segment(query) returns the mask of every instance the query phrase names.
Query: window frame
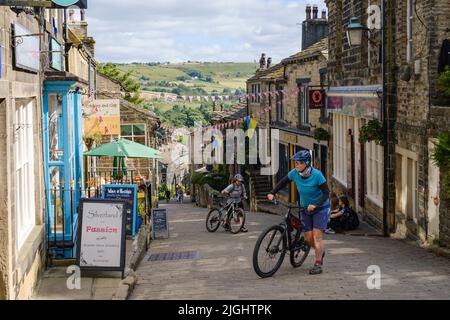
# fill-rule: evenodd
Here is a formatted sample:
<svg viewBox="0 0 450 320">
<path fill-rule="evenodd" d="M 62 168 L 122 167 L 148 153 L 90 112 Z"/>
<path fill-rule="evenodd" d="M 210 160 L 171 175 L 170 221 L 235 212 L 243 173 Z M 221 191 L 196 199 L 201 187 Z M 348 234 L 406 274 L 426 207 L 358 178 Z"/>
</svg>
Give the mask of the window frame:
<svg viewBox="0 0 450 320">
<path fill-rule="evenodd" d="M 35 105 L 34 100 L 21 100 L 15 101 L 14 120 L 14 162 L 15 166 L 14 170 L 15 194 L 15 202 L 16 230 L 16 245 L 19 252 L 37 224 L 36 215 L 36 202 L 35 195 L 36 191 L 35 178 L 35 166 L 34 127 L 34 115 Z"/>
<path fill-rule="evenodd" d="M 135 142 L 134 138 L 139 138 L 144 137 L 145 141 L 145 145 L 148 146 L 147 131 L 147 124 L 145 123 L 123 123 L 125 124 L 121 124 L 120 127 L 121 138 L 127 139 L 131 141 Z M 142 135 L 135 135 L 134 132 L 134 126 L 138 126 L 139 125 L 143 125 L 144 127 L 144 134 Z M 122 132 L 122 127 L 124 127 L 125 126 L 131 126 L 132 133 L 130 134 L 132 135 L 123 135 Z"/>
<path fill-rule="evenodd" d="M 334 146 L 333 167 L 333 178 L 345 187 L 347 187 L 348 180 L 347 173 L 348 160 L 347 157 L 348 152 L 347 143 L 347 131 L 351 128 L 350 123 L 350 117 L 342 114 L 337 113 L 333 113 L 333 142 Z"/>
<path fill-rule="evenodd" d="M 384 179 L 383 170 L 383 158 L 384 151 L 382 147 L 377 145 L 374 141 L 366 144 L 366 197 L 380 207 L 383 207 L 383 195 L 384 187 L 383 183 Z"/>
</svg>

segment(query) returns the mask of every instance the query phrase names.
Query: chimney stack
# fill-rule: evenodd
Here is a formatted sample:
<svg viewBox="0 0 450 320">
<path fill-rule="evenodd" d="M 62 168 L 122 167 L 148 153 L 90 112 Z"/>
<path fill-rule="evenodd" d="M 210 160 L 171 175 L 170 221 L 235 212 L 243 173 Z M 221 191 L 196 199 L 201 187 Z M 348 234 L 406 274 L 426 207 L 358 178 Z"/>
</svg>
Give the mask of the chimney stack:
<svg viewBox="0 0 450 320">
<path fill-rule="evenodd" d="M 266 68 L 266 54 L 264 53 L 262 53 L 260 60 L 260 68 L 261 70 Z"/>
<path fill-rule="evenodd" d="M 325 8 L 323 11 L 322 9 L 322 19 L 327 19 L 326 12 Z"/>
<path fill-rule="evenodd" d="M 271 66 L 272 62 L 272 58 L 270 56 L 267 61 L 267 68 L 268 70 Z"/>
<path fill-rule="evenodd" d="M 311 7 L 312 6 L 308 5 L 306 7 L 306 20 L 310 20 L 311 18 Z"/>
<path fill-rule="evenodd" d="M 318 19 L 318 7 L 319 6 L 315 5 L 313 7 L 313 19 Z"/>
</svg>

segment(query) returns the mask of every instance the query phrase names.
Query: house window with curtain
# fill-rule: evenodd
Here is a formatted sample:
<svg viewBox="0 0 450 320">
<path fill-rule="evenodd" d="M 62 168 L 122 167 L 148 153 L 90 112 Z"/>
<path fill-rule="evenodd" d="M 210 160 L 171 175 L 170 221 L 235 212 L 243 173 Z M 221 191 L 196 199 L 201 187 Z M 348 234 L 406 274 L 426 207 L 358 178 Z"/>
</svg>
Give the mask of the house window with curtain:
<svg viewBox="0 0 450 320">
<path fill-rule="evenodd" d="M 124 125 L 121 125 L 121 137 L 143 145 L 147 145 L 146 136 L 146 125 L 144 124 L 128 124 Z"/>
<path fill-rule="evenodd" d="M 309 89 L 306 83 L 299 83 L 298 86 L 299 91 L 298 96 L 299 123 L 303 128 L 305 126 L 309 126 Z"/>
<path fill-rule="evenodd" d="M 381 208 L 383 205 L 383 184 L 384 180 L 383 165 L 383 153 L 384 155 L 383 147 L 376 145 L 375 142 L 367 143 L 366 157 L 367 191 L 367 197 Z"/>
</svg>

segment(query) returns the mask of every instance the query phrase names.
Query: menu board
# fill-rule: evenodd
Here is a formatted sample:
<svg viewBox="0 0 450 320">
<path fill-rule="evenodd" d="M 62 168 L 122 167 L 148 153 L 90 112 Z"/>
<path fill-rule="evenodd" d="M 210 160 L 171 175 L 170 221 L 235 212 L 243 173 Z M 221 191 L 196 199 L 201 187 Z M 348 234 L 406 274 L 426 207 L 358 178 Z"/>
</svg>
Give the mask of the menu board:
<svg viewBox="0 0 450 320">
<path fill-rule="evenodd" d="M 168 238 L 169 236 L 169 230 L 167 213 L 167 209 L 152 209 L 152 231 L 153 237 L 151 238 L 155 239 L 158 237 Z"/>
<path fill-rule="evenodd" d="M 137 216 L 137 185 L 104 185 L 102 188 L 102 198 L 109 199 L 126 200 L 127 203 L 126 208 L 126 235 L 132 235 L 134 240 L 135 235 L 138 231 Z"/>
<path fill-rule="evenodd" d="M 78 240 L 77 261 L 80 268 L 86 270 L 123 271 L 125 267 L 126 237 L 125 233 L 126 213 L 126 202 L 119 200 L 85 199 L 81 199 L 78 229 Z"/>
</svg>

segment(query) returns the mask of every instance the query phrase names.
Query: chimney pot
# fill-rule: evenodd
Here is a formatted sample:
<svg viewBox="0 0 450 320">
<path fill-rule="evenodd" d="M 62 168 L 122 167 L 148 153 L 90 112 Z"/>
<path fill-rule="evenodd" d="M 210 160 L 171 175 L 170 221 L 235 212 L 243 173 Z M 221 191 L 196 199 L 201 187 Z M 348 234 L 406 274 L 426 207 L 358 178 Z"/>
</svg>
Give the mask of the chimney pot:
<svg viewBox="0 0 450 320">
<path fill-rule="evenodd" d="M 319 6 L 315 5 L 313 7 L 313 19 L 318 19 L 318 7 Z"/>
<path fill-rule="evenodd" d="M 267 60 L 267 68 L 268 70 L 271 66 L 272 62 L 272 58 L 270 56 Z"/>
<path fill-rule="evenodd" d="M 326 9 L 322 10 L 322 19 L 327 19 L 326 14 L 326 10 L 324 10 Z"/>
<path fill-rule="evenodd" d="M 306 7 L 306 19 L 309 20 L 311 19 L 311 7 L 312 6 L 308 5 Z"/>
</svg>

